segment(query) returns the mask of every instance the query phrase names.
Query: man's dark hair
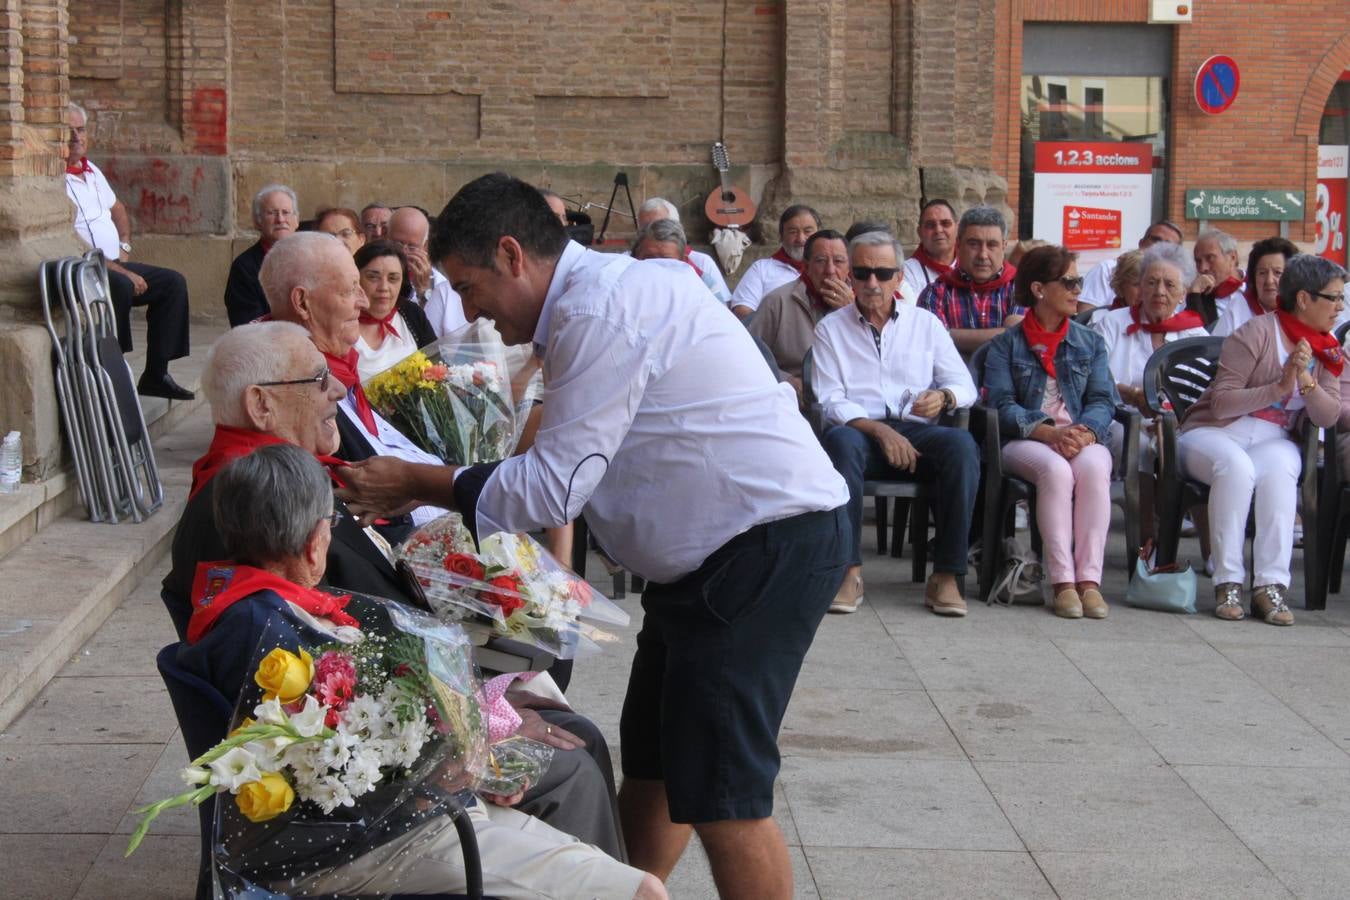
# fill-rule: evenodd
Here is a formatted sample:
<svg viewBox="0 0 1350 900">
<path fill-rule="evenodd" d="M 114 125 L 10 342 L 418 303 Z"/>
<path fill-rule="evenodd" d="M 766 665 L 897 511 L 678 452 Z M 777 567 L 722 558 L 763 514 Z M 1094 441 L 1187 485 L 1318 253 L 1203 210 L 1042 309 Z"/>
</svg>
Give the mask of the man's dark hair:
<svg viewBox="0 0 1350 900">
<path fill-rule="evenodd" d="M 815 232 L 807 238 L 804 248 L 803 259 L 809 261 L 815 243 L 819 240 L 843 240 L 847 243 L 847 239 L 836 231 L 829 229 L 823 229 Z"/>
<path fill-rule="evenodd" d="M 391 210 L 390 207 L 380 202 L 372 202 L 363 207 L 360 212 L 360 216 L 364 216 L 366 212 L 377 209 Z"/>
<path fill-rule="evenodd" d="M 1148 230 L 1152 231 L 1152 228 L 1161 226 L 1170 230 L 1177 235 L 1178 239 L 1177 243 L 1184 241 L 1184 234 L 1180 226 L 1168 219 L 1163 219 L 1151 224 Z"/>
<path fill-rule="evenodd" d="M 779 221 L 779 228 L 780 234 L 785 227 L 788 221 L 803 214 L 809 214 L 814 220 L 818 229 L 821 227 L 821 218 L 818 212 L 811 207 L 803 204 L 793 204 L 786 208 L 780 216 Z"/>
<path fill-rule="evenodd" d="M 1260 259 L 1265 256 L 1275 254 L 1281 254 L 1286 261 L 1300 252 L 1297 246 L 1287 239 L 1277 236 L 1255 242 L 1249 254 L 1246 275 L 1254 292 L 1255 290 L 1255 269 Z"/>
<path fill-rule="evenodd" d="M 893 234 L 891 227 L 886 223 L 878 221 L 859 221 L 852 224 L 844 236 L 845 241 L 850 243 L 856 237 L 861 234 L 873 232 L 884 232 L 888 234 Z"/>
<path fill-rule="evenodd" d="M 951 203 L 945 199 L 941 198 L 934 198 L 924 202 L 921 206 L 919 218 L 921 220 L 924 214 L 931 208 L 938 206 L 946 207 L 954 219 L 956 218 L 955 210 Z"/>
<path fill-rule="evenodd" d="M 565 230 L 537 188 L 513 176 L 498 172 L 477 178 L 460 189 L 432 223 L 428 252 L 431 259 L 438 262 L 453 254 L 468 265 L 483 268 L 494 268 L 497 247 L 501 238 L 508 235 L 514 238 L 528 255 L 541 260 L 554 260 L 560 256 L 568 240 Z"/>
</svg>

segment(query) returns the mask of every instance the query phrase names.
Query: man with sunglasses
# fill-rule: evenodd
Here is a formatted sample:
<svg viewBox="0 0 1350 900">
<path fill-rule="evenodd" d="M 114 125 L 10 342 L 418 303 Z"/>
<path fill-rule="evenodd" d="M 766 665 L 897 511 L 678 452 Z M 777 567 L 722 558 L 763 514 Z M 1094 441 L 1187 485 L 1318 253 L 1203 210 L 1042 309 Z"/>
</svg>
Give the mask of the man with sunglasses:
<svg viewBox="0 0 1350 900">
<path fill-rule="evenodd" d="M 816 327 L 814 385 L 828 428 L 821 443 L 849 487 L 849 569 L 829 611 L 839 613 L 854 613 L 863 595 L 861 544 L 863 481 L 886 477 L 938 482 L 943 501 L 935 505 L 936 543 L 933 572 L 925 590 L 925 605 L 939 616 L 965 616 L 966 605 L 957 580 L 966 573 L 969 533 L 980 473 L 979 452 L 969 431 L 935 424 L 942 413 L 973 404 L 977 396 L 972 378 L 949 332 L 931 312 L 895 301 L 903 257 L 898 242 L 889 233 L 871 232 L 856 236 L 849 246 L 854 304 L 827 315 Z"/>
</svg>

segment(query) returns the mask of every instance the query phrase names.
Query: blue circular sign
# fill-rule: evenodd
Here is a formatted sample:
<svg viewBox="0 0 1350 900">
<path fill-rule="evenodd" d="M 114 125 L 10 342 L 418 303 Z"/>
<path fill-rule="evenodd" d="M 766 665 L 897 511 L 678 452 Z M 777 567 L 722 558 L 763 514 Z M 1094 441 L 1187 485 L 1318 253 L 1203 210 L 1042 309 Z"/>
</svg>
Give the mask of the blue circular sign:
<svg viewBox="0 0 1350 900">
<path fill-rule="evenodd" d="M 1194 96 L 1201 110 L 1208 114 L 1218 114 L 1227 110 L 1236 99 L 1240 85 L 1240 73 L 1237 63 L 1231 57 L 1224 55 L 1214 55 L 1205 60 L 1197 71 L 1194 87 Z"/>
</svg>

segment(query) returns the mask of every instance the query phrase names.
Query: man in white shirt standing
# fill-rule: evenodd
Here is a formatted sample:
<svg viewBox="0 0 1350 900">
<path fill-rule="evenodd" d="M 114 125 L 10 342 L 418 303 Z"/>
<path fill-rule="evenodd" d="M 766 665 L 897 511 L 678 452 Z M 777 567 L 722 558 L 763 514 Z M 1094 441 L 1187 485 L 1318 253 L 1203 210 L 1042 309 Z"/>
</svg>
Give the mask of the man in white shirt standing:
<svg viewBox="0 0 1350 900">
<path fill-rule="evenodd" d="M 532 343 L 543 359 L 545 390 L 542 423 L 530 451 L 497 464 L 458 469 L 453 480 L 440 469 L 377 460 L 354 467 L 343 495 L 369 516 L 418 500 L 457 506 L 480 535 L 566 524 L 583 511 L 603 547 L 649 583 L 621 727 L 625 779 L 619 798 L 631 864 L 665 879 L 696 831 L 706 850 L 721 897 L 786 899 L 792 895 L 792 868 L 772 811 L 779 726 L 806 651 L 843 575 L 848 491 L 800 415 L 792 388 L 775 382 L 746 331 L 733 316 L 707 303 L 706 289 L 685 262 L 599 254 L 571 242 L 534 187 L 499 172 L 466 184 L 438 217 L 431 251 L 464 299 L 494 320 L 507 343 Z"/>
<path fill-rule="evenodd" d="M 438 337 L 457 330 L 467 323 L 464 307 L 445 276 L 431 262 L 427 253 L 429 226 L 427 216 L 415 207 L 406 206 L 396 209 L 388 223 L 388 238 L 402 246 L 407 257 L 409 275 L 416 297 Z"/>
<path fill-rule="evenodd" d="M 909 296 L 917 299 L 929 285 L 938 280 L 943 272 L 951 269 L 955 263 L 957 223 L 953 207 L 946 199 L 936 198 L 924 203 L 921 209 L 917 230 L 919 244 L 911 257 L 905 260 L 903 267 L 903 279 Z"/>
<path fill-rule="evenodd" d="M 122 202 L 118 200 L 102 171 L 88 160 L 87 112 L 75 102 L 68 105 L 70 131 L 66 175 L 66 191 L 73 204 L 75 230 L 85 243 L 102 251 L 107 266 L 119 344 L 124 354 L 133 350 L 129 313 L 133 306 L 147 306 L 147 348 L 145 369 L 137 384 L 139 394 L 181 400 L 193 399 L 194 394 L 175 382 L 168 372 L 169 361 L 189 356 L 188 290 L 184 277 L 175 270 L 131 262 L 130 218 Z"/>
<path fill-rule="evenodd" d="M 740 280 L 729 304 L 732 311 L 743 320 L 758 308 L 763 297 L 773 290 L 800 277 L 805 268 L 804 254 L 806 240 L 822 227 L 820 215 L 809 206 L 794 203 L 782 212 L 779 221 L 781 246 L 768 258 L 758 260 L 750 266 Z"/>
<path fill-rule="evenodd" d="M 863 593 L 861 557 L 862 493 L 864 479 L 906 477 L 939 483 L 942 501 L 935 504 L 936 538 L 933 572 L 925 589 L 925 605 L 938 615 L 965 616 L 966 604 L 956 580 L 966 573 L 970 525 L 981 471 L 977 446 L 968 431 L 933 424 L 940 413 L 973 404 L 977 396 L 973 380 L 948 331 L 931 312 L 895 301 L 901 251 L 892 235 L 872 231 L 855 237 L 849 249 L 855 303 L 825 316 L 816 327 L 814 387 L 828 428 L 821 442 L 849 486 L 850 565 L 830 611 L 844 613 L 855 611 Z"/>
<path fill-rule="evenodd" d="M 696 270 L 715 298 L 723 304 L 729 303 L 731 295 L 717 262 L 710 256 L 685 245 L 685 258 Z M 677 224 L 681 224 L 678 209 L 672 202 L 660 197 L 653 197 L 643 203 L 637 213 L 637 229 L 640 234 L 652 223 L 664 219 L 672 220 Z"/>
</svg>

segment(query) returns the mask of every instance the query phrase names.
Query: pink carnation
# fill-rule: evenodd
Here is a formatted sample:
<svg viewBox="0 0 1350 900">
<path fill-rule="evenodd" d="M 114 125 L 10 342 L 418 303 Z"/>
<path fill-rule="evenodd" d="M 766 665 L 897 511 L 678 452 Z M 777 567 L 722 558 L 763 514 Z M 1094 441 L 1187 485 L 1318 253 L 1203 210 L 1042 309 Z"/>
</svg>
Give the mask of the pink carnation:
<svg viewBox="0 0 1350 900">
<path fill-rule="evenodd" d="M 332 712 L 342 711 L 354 695 L 357 677 L 354 665 L 350 657 L 337 651 L 327 651 L 316 660 L 313 688 L 319 702 L 329 707 Z"/>
</svg>

